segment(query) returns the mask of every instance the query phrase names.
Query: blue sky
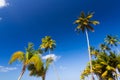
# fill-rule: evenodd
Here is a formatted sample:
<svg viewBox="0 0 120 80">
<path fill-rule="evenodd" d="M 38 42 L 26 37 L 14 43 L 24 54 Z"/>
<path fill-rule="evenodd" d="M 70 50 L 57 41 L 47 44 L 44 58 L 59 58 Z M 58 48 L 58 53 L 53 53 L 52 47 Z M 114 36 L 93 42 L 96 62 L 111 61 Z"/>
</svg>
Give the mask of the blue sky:
<svg viewBox="0 0 120 80">
<path fill-rule="evenodd" d="M 91 46 L 98 46 L 102 41 L 103 43 L 104 37 L 108 34 L 116 35 L 120 36 L 120 14 L 120 4 L 119 6 L 120 1 L 118 0 L 87 0 L 6 0 L 7 4 L 0 7 L 0 60 L 0 69 L 7 69 L 7 71 L 1 71 L 0 74 L 0 78 L 4 80 L 16 80 L 20 73 L 21 69 L 21 66 L 18 61 L 11 65 L 7 64 L 12 54 L 13 53 L 19 50 L 24 51 L 26 45 L 27 47 L 28 42 L 32 42 L 35 44 L 35 48 L 38 48 L 41 43 L 41 38 L 47 35 L 50 35 L 55 40 L 57 45 L 56 48 L 53 53 L 57 55 L 57 56 L 61 56 L 60 59 L 55 62 L 56 67 L 59 73 L 61 80 L 79 80 L 80 73 L 84 68 L 86 65 L 88 61 L 88 56 L 86 40 L 85 34 L 80 33 L 80 35 L 79 35 L 74 32 L 74 28 L 77 26 L 72 23 L 77 19 L 77 18 L 80 14 L 81 10 L 87 13 L 89 11 L 94 11 L 95 13 L 93 20 L 96 19 L 100 21 L 100 24 L 94 27 L 95 28 L 95 32 L 93 33 L 89 32 L 90 42 Z M 52 68 L 51 66 L 46 76 L 47 80 L 57 80 Z M 22 80 L 40 80 L 39 78 L 33 77 L 29 77 L 28 71 L 26 71 L 24 76 L 23 76 Z M 4 1 L 5 0 L 0 0 L 0 1 Z"/>
</svg>

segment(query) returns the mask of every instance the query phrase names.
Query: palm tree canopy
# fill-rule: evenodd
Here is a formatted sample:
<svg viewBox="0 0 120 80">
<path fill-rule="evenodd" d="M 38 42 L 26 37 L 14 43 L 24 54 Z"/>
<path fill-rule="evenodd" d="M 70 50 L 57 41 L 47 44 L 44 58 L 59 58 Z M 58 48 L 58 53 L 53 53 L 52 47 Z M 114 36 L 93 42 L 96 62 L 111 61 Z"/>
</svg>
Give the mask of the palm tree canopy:
<svg viewBox="0 0 120 80">
<path fill-rule="evenodd" d="M 34 47 L 33 43 L 29 43 L 28 45 L 28 49 L 27 47 L 26 50 L 25 60 L 26 58 L 25 63 L 26 65 L 33 64 L 34 64 L 34 66 L 38 72 L 42 67 L 42 63 L 43 65 L 42 60 L 40 56 L 41 53 L 42 55 L 42 50 L 40 48 L 37 50 L 34 49 L 33 47 Z"/>
<path fill-rule="evenodd" d="M 117 46 L 117 45 L 120 41 L 117 36 L 115 36 L 107 35 L 105 39 L 105 42 L 109 45 L 113 46 L 113 45 Z"/>
<path fill-rule="evenodd" d="M 26 49 L 26 53 L 22 52 L 23 51 L 18 51 L 13 54 L 9 62 L 11 64 L 15 61 L 17 60 L 22 61 L 23 64 L 27 66 L 27 65 L 31 64 L 35 64 L 34 65 L 36 69 L 36 70 L 40 70 L 41 69 L 42 61 L 39 54 L 41 54 L 40 51 L 40 49 L 36 50 L 34 50 L 33 45 L 32 43 L 29 43 L 27 48 Z"/>
<path fill-rule="evenodd" d="M 48 49 L 53 50 L 54 49 L 56 45 L 55 40 L 54 40 L 49 36 L 44 36 L 46 37 L 42 38 L 42 44 L 39 46 L 44 49 L 45 49 L 45 53 Z"/>
<path fill-rule="evenodd" d="M 53 61 L 53 59 L 51 58 L 47 58 L 45 62 L 42 61 L 43 64 L 41 65 L 41 69 L 37 71 L 34 65 L 32 64 L 31 63 L 28 67 L 29 72 L 30 70 L 30 74 L 29 75 L 31 76 L 35 76 L 40 77 L 46 74 L 47 71 L 50 65 Z"/>
<path fill-rule="evenodd" d="M 105 50 L 109 51 L 111 49 L 105 44 L 100 44 L 100 46 L 101 50 L 105 51 Z"/>
<path fill-rule="evenodd" d="M 84 32 L 86 29 L 91 31 L 94 32 L 94 28 L 91 26 L 92 24 L 95 25 L 99 24 L 99 22 L 95 20 L 89 20 L 93 17 L 93 13 L 88 13 L 86 16 L 84 12 L 81 12 L 80 16 L 74 23 L 78 25 L 75 30 L 76 31 L 79 33 L 80 31 Z"/>
</svg>

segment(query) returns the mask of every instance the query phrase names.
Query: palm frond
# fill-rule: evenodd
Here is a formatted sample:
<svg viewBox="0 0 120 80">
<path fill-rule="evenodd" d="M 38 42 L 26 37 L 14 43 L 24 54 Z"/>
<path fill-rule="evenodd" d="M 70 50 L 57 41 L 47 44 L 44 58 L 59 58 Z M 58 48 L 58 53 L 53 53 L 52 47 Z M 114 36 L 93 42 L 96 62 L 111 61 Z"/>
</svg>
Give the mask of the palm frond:
<svg viewBox="0 0 120 80">
<path fill-rule="evenodd" d="M 90 14 L 89 12 L 86 18 L 89 19 L 93 17 L 94 12 L 91 12 Z"/>
<path fill-rule="evenodd" d="M 93 32 L 94 32 L 94 28 L 92 26 L 88 25 L 87 26 L 86 25 L 87 29 Z"/>
<path fill-rule="evenodd" d="M 75 20 L 74 24 L 79 24 L 81 22 L 78 18 L 77 20 Z"/>
<path fill-rule="evenodd" d="M 34 54 L 30 59 L 28 63 L 25 64 L 34 64 L 35 67 L 38 72 L 42 67 L 42 63 L 43 64 L 41 59 L 38 54 Z"/>
<path fill-rule="evenodd" d="M 9 62 L 9 64 L 11 64 L 15 61 L 17 60 L 22 61 L 26 58 L 25 57 L 24 52 L 18 51 L 19 52 L 15 52 L 12 56 Z"/>
<path fill-rule="evenodd" d="M 101 23 L 98 21 L 90 21 L 91 24 L 96 25 Z"/>
<path fill-rule="evenodd" d="M 107 76 L 108 72 L 109 71 L 105 71 L 101 76 L 103 77 L 101 78 L 105 78 Z"/>
<path fill-rule="evenodd" d="M 47 71 L 51 63 L 54 61 L 53 58 L 49 57 L 51 58 L 47 58 L 46 62 L 45 71 Z"/>
<path fill-rule="evenodd" d="M 82 15 L 79 17 L 85 18 L 85 13 L 82 11 L 80 15 Z"/>
<path fill-rule="evenodd" d="M 29 66 L 28 64 L 28 69 L 30 72 L 29 76 L 30 75 L 31 76 L 35 76 L 39 77 L 43 75 L 44 73 L 44 69 L 42 64 L 42 68 L 38 71 L 36 69 L 34 65 L 35 64 L 30 64 Z"/>
<path fill-rule="evenodd" d="M 29 42 L 27 47 L 26 50 L 28 52 L 30 52 L 34 51 L 34 47 L 33 49 L 34 44 L 30 42 Z"/>
</svg>

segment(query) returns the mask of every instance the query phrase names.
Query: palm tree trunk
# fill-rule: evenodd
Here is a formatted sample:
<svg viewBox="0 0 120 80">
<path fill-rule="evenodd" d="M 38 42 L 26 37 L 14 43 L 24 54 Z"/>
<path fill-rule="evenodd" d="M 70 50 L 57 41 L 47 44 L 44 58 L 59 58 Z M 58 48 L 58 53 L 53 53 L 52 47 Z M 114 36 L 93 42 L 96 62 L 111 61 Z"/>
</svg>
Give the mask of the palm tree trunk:
<svg viewBox="0 0 120 80">
<path fill-rule="evenodd" d="M 58 80 L 60 80 L 60 78 L 57 70 L 55 66 L 54 62 L 53 60 L 52 66 L 56 75 L 57 79 Z M 49 50 L 49 54 L 52 54 L 50 52 L 50 48 Z"/>
<path fill-rule="evenodd" d="M 43 75 L 42 78 L 42 80 L 45 80 L 45 75 Z"/>
<path fill-rule="evenodd" d="M 115 80 L 118 80 L 117 71 L 117 70 L 116 68 L 115 75 Z"/>
<path fill-rule="evenodd" d="M 100 74 L 97 75 L 98 80 L 103 80 Z"/>
<path fill-rule="evenodd" d="M 52 65 L 55 73 L 57 77 L 57 80 L 60 80 L 60 78 L 57 70 L 53 61 Z"/>
<path fill-rule="evenodd" d="M 19 77 L 18 76 L 18 80 L 22 80 L 21 79 L 25 71 L 26 67 L 26 65 L 23 65 L 22 71 Z"/>
<path fill-rule="evenodd" d="M 100 78 L 99 76 L 99 80 L 102 80 L 101 76 Z"/>
<path fill-rule="evenodd" d="M 89 58 L 90 64 L 90 68 L 91 76 L 91 80 L 94 80 L 94 78 L 92 70 L 92 58 L 90 53 L 91 51 L 90 50 L 90 46 L 88 34 L 87 29 L 86 29 L 85 33 L 86 31 L 86 36 L 88 48 Z"/>
</svg>

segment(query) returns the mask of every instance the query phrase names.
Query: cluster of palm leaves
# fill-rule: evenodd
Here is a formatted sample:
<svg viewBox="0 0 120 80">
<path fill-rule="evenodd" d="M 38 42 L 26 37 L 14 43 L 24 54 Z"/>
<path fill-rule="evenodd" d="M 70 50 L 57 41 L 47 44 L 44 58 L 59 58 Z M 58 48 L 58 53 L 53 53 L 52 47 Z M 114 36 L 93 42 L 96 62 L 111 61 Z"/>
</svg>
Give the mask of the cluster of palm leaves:
<svg viewBox="0 0 120 80">
<path fill-rule="evenodd" d="M 28 69 L 30 72 L 30 76 L 37 76 L 42 78 L 42 80 L 45 80 L 46 73 L 50 65 L 53 61 L 53 58 L 51 57 L 47 58 L 44 62 L 42 59 L 42 54 L 48 51 L 49 49 L 49 51 L 54 49 L 56 44 L 55 45 L 55 41 L 49 36 L 44 36 L 46 37 L 42 38 L 42 43 L 38 49 L 36 51 L 34 48 L 33 43 L 29 43 L 27 49 L 26 47 L 26 51 L 25 53 L 21 51 L 18 51 L 13 54 L 9 62 L 11 65 L 14 61 L 19 60 L 21 62 L 22 62 L 23 65 L 21 73 L 19 77 L 18 76 L 18 80 L 22 80 L 21 79 L 26 69 Z"/>
<path fill-rule="evenodd" d="M 95 74 L 98 79 L 96 80 L 118 80 L 120 73 L 119 75 L 120 69 L 120 53 L 117 51 L 116 50 L 117 47 L 113 47 L 116 46 L 118 46 L 120 41 L 118 38 L 119 37 L 108 35 L 107 35 L 103 44 L 100 44 L 100 49 L 96 49 L 92 47 L 90 48 L 91 50 L 91 55 L 95 57 L 92 58 L 92 72 Z M 90 75 L 91 71 L 90 70 L 90 65 L 88 62 L 88 64 L 84 70 L 81 75 L 81 79 L 83 79 L 83 80 Z"/>
</svg>

